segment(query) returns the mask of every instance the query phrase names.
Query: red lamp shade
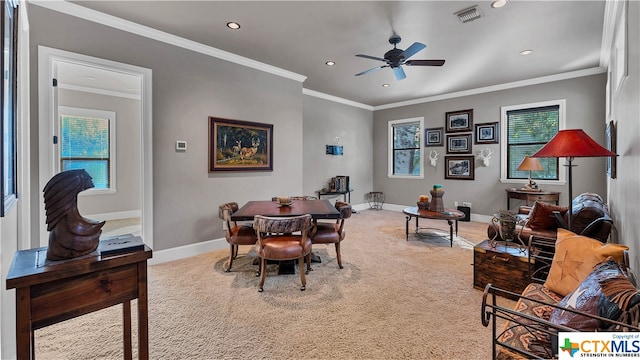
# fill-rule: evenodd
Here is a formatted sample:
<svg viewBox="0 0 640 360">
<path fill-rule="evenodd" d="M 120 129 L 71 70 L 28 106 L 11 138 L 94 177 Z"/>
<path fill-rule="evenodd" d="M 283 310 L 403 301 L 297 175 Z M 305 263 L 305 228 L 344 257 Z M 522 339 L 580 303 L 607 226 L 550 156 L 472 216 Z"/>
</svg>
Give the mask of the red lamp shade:
<svg viewBox="0 0 640 360">
<path fill-rule="evenodd" d="M 541 157 L 566 157 L 568 162 L 568 189 L 569 201 L 572 207 L 572 169 L 573 165 L 572 162 L 575 157 L 610 157 L 618 155 L 601 146 L 590 137 L 582 129 L 570 129 L 568 130 L 561 130 L 544 146 L 536 153 L 532 157 L 540 158 Z M 572 208 L 568 213 L 568 229 L 572 230 Z"/>
<path fill-rule="evenodd" d="M 536 153 L 531 156 L 537 158 L 548 157 L 599 157 L 618 156 L 613 152 L 608 150 L 600 145 L 590 137 L 582 129 L 571 129 L 567 130 L 561 130 L 544 146 Z"/>
</svg>

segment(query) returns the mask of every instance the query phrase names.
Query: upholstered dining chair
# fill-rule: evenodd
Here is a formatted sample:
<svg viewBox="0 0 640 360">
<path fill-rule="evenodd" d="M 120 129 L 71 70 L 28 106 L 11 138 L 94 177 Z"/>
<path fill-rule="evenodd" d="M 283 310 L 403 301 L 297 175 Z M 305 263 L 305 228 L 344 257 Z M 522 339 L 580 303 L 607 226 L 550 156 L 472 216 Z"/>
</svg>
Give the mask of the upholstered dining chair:
<svg viewBox="0 0 640 360">
<path fill-rule="evenodd" d="M 340 247 L 341 240 L 344 240 L 346 233 L 344 226 L 345 219 L 350 218 L 352 211 L 350 203 L 340 201 L 336 201 L 335 206 L 340 213 L 340 218 L 336 219 L 335 223 L 328 223 L 318 222 L 311 234 L 311 238 L 312 244 L 334 244 L 335 246 L 338 265 L 340 269 L 343 269 Z"/>
<path fill-rule="evenodd" d="M 257 236 L 251 224 L 243 225 L 231 220 L 231 215 L 239 209 L 237 202 L 229 202 L 220 205 L 218 211 L 219 217 L 226 222 L 225 237 L 230 246 L 230 255 L 226 272 L 230 272 L 234 259 L 237 258 L 239 245 L 254 245 L 257 241 Z"/>
<path fill-rule="evenodd" d="M 298 260 L 300 277 L 302 285 L 300 290 L 304 291 L 306 288 L 306 282 L 304 266 L 303 262 L 306 260 L 307 267 L 310 268 L 310 255 L 312 247 L 311 241 L 308 236 L 308 232 L 312 226 L 310 214 L 291 217 L 268 217 L 260 215 L 255 215 L 253 225 L 258 237 L 258 241 L 256 248 L 260 261 L 260 269 L 259 292 L 263 292 L 263 287 L 266 275 L 266 266 L 267 260 L 285 261 L 286 260 Z"/>
</svg>

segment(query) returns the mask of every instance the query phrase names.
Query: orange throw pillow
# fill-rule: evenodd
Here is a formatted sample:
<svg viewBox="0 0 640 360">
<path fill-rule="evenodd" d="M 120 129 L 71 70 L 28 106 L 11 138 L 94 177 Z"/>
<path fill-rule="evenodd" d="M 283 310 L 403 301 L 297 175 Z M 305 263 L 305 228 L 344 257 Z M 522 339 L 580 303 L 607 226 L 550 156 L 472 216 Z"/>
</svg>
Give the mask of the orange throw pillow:
<svg viewBox="0 0 640 360">
<path fill-rule="evenodd" d="M 526 226 L 532 229 L 557 229 L 557 224 L 555 219 L 553 216 L 553 211 L 559 211 L 562 217 L 563 215 L 568 212 L 568 207 L 555 205 L 542 202 L 536 201 L 529 215 L 529 220 Z"/>
<path fill-rule="evenodd" d="M 577 289 L 580 284 L 593 270 L 594 266 L 605 260 L 610 256 L 620 263 L 623 263 L 624 251 L 629 249 L 626 245 L 607 243 L 603 243 L 595 239 L 579 235 L 565 229 L 559 228 L 557 234 L 556 249 L 545 285 L 550 290 L 562 296 L 565 296 Z"/>
</svg>

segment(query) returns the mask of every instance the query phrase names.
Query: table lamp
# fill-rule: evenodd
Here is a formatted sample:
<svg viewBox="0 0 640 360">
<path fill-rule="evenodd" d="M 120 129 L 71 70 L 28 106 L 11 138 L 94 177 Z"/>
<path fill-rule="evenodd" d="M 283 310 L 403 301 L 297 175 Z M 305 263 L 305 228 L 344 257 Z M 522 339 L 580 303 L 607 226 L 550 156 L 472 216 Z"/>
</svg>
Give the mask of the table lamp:
<svg viewBox="0 0 640 360">
<path fill-rule="evenodd" d="M 571 230 L 572 224 L 572 173 L 573 161 L 575 157 L 607 157 L 618 156 L 615 153 L 603 147 L 590 137 L 581 129 L 570 129 L 566 130 L 561 130 L 545 145 L 537 152 L 531 156 L 535 158 L 556 157 L 566 157 L 568 169 L 568 182 L 569 186 L 568 191 L 569 200 L 568 223 L 568 229 Z"/>
<path fill-rule="evenodd" d="M 538 160 L 534 158 L 530 158 L 527 154 L 520 164 L 517 169 L 519 171 L 529 171 L 529 184 L 524 186 L 523 190 L 538 190 L 538 186 L 535 181 L 532 180 L 531 175 L 531 171 L 539 171 L 543 170 L 542 166 Z"/>
</svg>

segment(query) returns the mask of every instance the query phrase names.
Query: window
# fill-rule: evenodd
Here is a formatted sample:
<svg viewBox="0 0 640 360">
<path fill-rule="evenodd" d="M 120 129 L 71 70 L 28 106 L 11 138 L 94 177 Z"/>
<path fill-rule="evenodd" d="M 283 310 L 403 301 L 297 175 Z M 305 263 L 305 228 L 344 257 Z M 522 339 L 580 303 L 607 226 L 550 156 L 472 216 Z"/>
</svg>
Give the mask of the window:
<svg viewBox="0 0 640 360">
<path fill-rule="evenodd" d="M 89 191 L 104 191 L 115 192 L 115 140 L 115 116 L 114 112 L 60 106 L 59 111 L 59 171 L 63 171 L 75 169 L 85 169 L 93 179 L 94 189 Z"/>
<path fill-rule="evenodd" d="M 501 107 L 502 116 L 501 147 L 502 153 L 506 155 L 501 158 L 501 182 L 515 182 L 528 179 L 529 171 L 518 171 L 517 168 L 526 155 L 532 155 L 545 145 L 557 132 L 565 127 L 565 99 L 546 102 Z M 538 158 L 544 170 L 531 172 L 532 179 L 545 181 L 549 183 L 558 182 L 564 182 L 564 171 L 559 171 L 559 160 L 555 158 Z"/>
<path fill-rule="evenodd" d="M 7 210 L 17 201 L 17 182 L 16 177 L 17 161 L 16 146 L 17 136 L 16 132 L 17 104 L 17 27 L 18 21 L 17 0 L 9 0 L 0 3 L 0 10 L 2 18 L 2 23 L 0 30 L 2 41 L 2 53 L 0 61 L 2 72 L 2 87 L 0 91 L 2 106 L 2 112 L 0 124 L 0 131 L 2 135 L 0 150 L 1 173 L 0 180 L 0 216 L 4 216 Z"/>
<path fill-rule="evenodd" d="M 412 119 L 395 120 L 389 122 L 388 133 L 389 138 L 388 173 L 388 177 L 407 178 L 423 178 L 424 174 L 422 165 L 424 141 L 422 136 L 423 122 L 423 118 L 410 118 Z"/>
</svg>

